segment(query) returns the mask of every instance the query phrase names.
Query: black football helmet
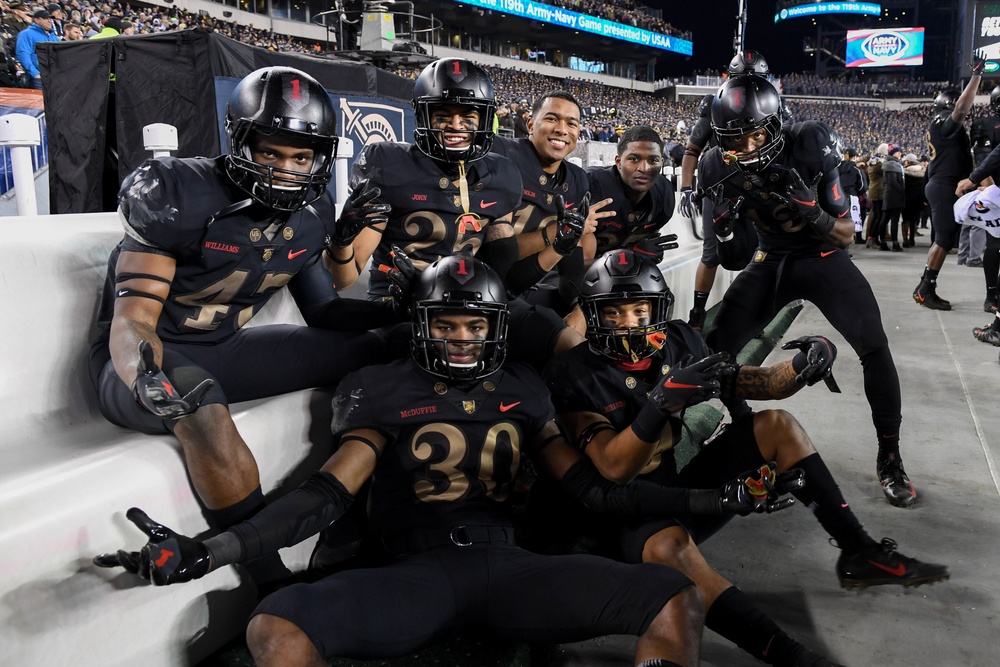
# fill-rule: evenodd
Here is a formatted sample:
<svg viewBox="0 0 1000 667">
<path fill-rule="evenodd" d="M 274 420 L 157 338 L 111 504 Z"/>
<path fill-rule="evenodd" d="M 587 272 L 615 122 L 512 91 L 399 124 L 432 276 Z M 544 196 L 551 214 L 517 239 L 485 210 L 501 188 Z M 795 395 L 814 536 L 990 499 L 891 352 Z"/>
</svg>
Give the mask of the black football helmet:
<svg viewBox="0 0 1000 667">
<path fill-rule="evenodd" d="M 732 76 L 742 74 L 756 74 L 765 77 L 769 75 L 769 68 L 765 59 L 759 52 L 748 50 L 736 54 L 731 61 L 728 67 L 728 74 Z"/>
<path fill-rule="evenodd" d="M 719 88 L 712 106 L 712 126 L 722 150 L 732 155 L 738 168 L 745 172 L 758 172 L 764 170 L 784 148 L 784 138 L 782 134 L 782 102 L 777 90 L 766 78 L 752 74 L 744 74 L 731 77 Z M 764 130 L 767 135 L 765 143 L 754 151 L 739 153 L 735 140 L 756 130 Z"/>
<path fill-rule="evenodd" d="M 414 309 L 411 350 L 418 365 L 434 375 L 454 380 L 473 380 L 492 374 L 500 368 L 506 356 L 507 344 L 508 310 L 506 292 L 503 282 L 492 268 L 468 254 L 458 254 L 441 258 L 428 266 L 421 274 L 413 295 Z M 446 342 L 432 335 L 431 324 L 434 314 L 442 311 L 484 315 L 489 323 L 489 332 L 483 340 L 455 339 Z M 469 345 L 480 345 L 480 353 L 474 362 L 466 364 L 449 362 L 446 345 Z"/>
<path fill-rule="evenodd" d="M 992 113 L 996 116 L 1000 116 L 1000 84 L 991 91 L 989 101 L 989 106 Z"/>
<path fill-rule="evenodd" d="M 226 159 L 226 171 L 233 182 L 257 201 L 270 208 L 283 211 L 297 211 L 323 196 L 331 179 L 337 144 L 335 110 L 325 89 L 314 78 L 296 69 L 285 67 L 267 67 L 255 71 L 245 77 L 235 88 L 227 104 L 225 127 L 229 140 L 229 153 Z M 315 152 L 311 172 L 307 173 L 262 166 L 253 160 L 254 140 L 258 135 L 291 140 L 296 145 L 303 142 Z"/>
<path fill-rule="evenodd" d="M 957 102 L 961 94 L 960 90 L 954 89 L 946 89 L 939 93 L 935 98 L 933 102 L 933 111 L 935 115 L 946 112 L 950 114 L 954 109 Z"/>
<path fill-rule="evenodd" d="M 587 337 L 591 350 L 615 361 L 634 363 L 651 356 L 663 346 L 674 298 L 660 270 L 653 264 L 641 259 L 631 250 L 615 249 L 596 259 L 586 274 L 579 299 L 587 324 Z M 618 301 L 647 299 L 651 305 L 651 315 L 648 325 L 623 329 L 605 325 L 602 315 L 602 308 Z"/>
<path fill-rule="evenodd" d="M 489 153 L 494 138 L 493 123 L 496 108 L 493 85 L 485 71 L 476 64 L 461 58 L 442 58 L 425 67 L 415 81 L 412 103 L 416 118 L 415 144 L 421 151 L 432 159 L 447 163 L 470 162 L 480 159 Z M 468 131 L 471 141 L 469 147 L 457 150 L 445 148 L 442 131 L 434 129 L 431 122 L 433 109 L 441 105 L 461 105 L 473 107 L 479 112 L 479 122 L 476 130 Z"/>
</svg>

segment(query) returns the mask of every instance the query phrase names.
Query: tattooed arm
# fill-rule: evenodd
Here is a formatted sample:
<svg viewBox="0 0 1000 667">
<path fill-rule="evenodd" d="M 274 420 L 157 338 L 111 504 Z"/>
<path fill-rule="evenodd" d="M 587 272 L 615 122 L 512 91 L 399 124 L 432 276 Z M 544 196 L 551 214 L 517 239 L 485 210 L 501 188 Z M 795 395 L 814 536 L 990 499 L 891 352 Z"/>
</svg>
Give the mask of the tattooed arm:
<svg viewBox="0 0 1000 667">
<path fill-rule="evenodd" d="M 786 359 L 768 367 L 738 366 L 736 372 L 721 378 L 722 396 L 754 400 L 777 400 L 790 397 L 806 385 L 795 380 L 798 374 L 793 366 L 792 359 Z"/>
</svg>

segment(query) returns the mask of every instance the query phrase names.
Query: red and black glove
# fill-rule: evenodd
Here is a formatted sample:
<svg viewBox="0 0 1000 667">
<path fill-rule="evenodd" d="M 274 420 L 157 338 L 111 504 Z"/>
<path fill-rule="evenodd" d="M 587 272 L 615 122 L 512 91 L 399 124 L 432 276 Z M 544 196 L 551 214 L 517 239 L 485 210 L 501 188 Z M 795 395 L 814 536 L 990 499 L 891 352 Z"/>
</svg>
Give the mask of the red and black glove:
<svg viewBox="0 0 1000 667">
<path fill-rule="evenodd" d="M 794 469 L 776 475 L 776 463 L 772 461 L 756 469 L 742 473 L 719 488 L 719 513 L 746 516 L 753 513 L 770 513 L 788 508 L 794 504 L 794 498 L 782 498 L 781 496 L 804 487 L 805 483 L 804 472 L 800 469 Z"/>
<path fill-rule="evenodd" d="M 665 250 L 676 249 L 678 246 L 676 233 L 667 235 L 651 237 L 640 240 L 628 247 L 640 258 L 654 265 L 658 265 L 663 259 Z"/>
<path fill-rule="evenodd" d="M 718 397 L 720 393 L 719 375 L 727 365 L 729 355 L 724 352 L 711 355 L 692 364 L 689 359 L 685 359 L 666 374 L 660 377 L 648 397 L 651 402 L 663 413 L 675 412 L 685 407 Z"/>
<path fill-rule="evenodd" d="M 983 75 L 988 60 L 984 51 L 980 50 L 977 50 L 973 52 L 970 64 L 972 75 Z"/>
<path fill-rule="evenodd" d="M 338 219 L 335 224 L 330 239 L 332 245 L 343 248 L 350 246 L 359 233 L 367 226 L 379 225 L 388 221 L 388 215 L 391 211 L 391 205 L 377 200 L 381 195 L 381 189 L 373 184 L 366 178 L 356 184 Z"/>
<path fill-rule="evenodd" d="M 191 414 L 197 410 L 205 396 L 214 385 L 214 380 L 206 379 L 181 398 L 171 381 L 155 362 L 152 345 L 143 339 L 138 346 L 139 359 L 136 378 L 132 385 L 132 393 L 136 401 L 144 408 L 158 417 L 175 420 Z"/>
<path fill-rule="evenodd" d="M 404 321 L 412 319 L 412 295 L 420 274 L 408 256 L 397 245 L 391 245 L 391 252 L 392 266 L 386 273 L 390 282 L 389 291 L 392 301 L 393 309 L 397 317 Z"/>
<path fill-rule="evenodd" d="M 589 191 L 574 210 L 566 208 L 564 198 L 560 195 L 556 195 L 555 202 L 557 209 L 556 224 L 556 233 L 551 245 L 559 256 L 568 256 L 575 250 L 585 230 L 587 216 L 589 211 L 590 196 Z"/>
<path fill-rule="evenodd" d="M 796 349 L 801 351 L 792 358 L 793 367 L 797 373 L 796 382 L 812 385 L 831 376 L 833 364 L 837 355 L 836 346 L 829 340 L 822 336 L 804 336 L 788 342 L 781 346 L 783 350 Z"/>
<path fill-rule="evenodd" d="M 830 233 L 836 222 L 835 218 L 822 209 L 819 203 L 817 188 L 824 172 L 818 172 L 812 183 L 807 185 L 795 167 L 787 170 L 792 181 L 786 189 L 786 197 L 772 192 L 772 197 L 795 211 L 822 236 Z"/>
<path fill-rule="evenodd" d="M 125 516 L 150 538 L 138 553 L 120 550 L 115 553 L 100 554 L 93 559 L 95 565 L 106 568 L 121 567 L 159 586 L 186 582 L 200 578 L 212 569 L 209 551 L 204 543 L 179 534 L 149 518 L 141 509 L 131 508 Z"/>
</svg>

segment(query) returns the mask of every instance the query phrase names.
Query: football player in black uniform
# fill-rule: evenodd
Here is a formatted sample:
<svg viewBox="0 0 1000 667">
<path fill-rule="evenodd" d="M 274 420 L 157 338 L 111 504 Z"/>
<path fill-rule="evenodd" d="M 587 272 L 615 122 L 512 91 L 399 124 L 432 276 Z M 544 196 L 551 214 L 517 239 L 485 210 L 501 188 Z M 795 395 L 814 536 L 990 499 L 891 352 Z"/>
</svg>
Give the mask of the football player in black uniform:
<svg viewBox="0 0 1000 667">
<path fill-rule="evenodd" d="M 584 255 L 593 256 L 593 235 L 599 219 L 613 214 L 602 210 L 610 201 L 595 201 L 588 196 L 589 184 L 585 170 L 565 160 L 576 147 L 581 131 L 581 108 L 576 98 L 566 91 L 549 91 L 534 100 L 528 124 L 529 138 L 515 139 L 497 138 L 493 145 L 493 151 L 508 158 L 522 176 L 523 186 L 521 203 L 512 216 L 518 256 L 523 262 L 524 283 L 533 285 L 545 280 L 544 288 L 527 295 L 530 301 L 553 308 L 563 316 L 574 306 L 584 271 Z M 544 258 L 551 250 L 559 227 L 555 224 L 563 210 L 582 211 L 587 219 L 580 244 L 557 264 L 558 275 L 546 275 L 552 267 Z"/>
<path fill-rule="evenodd" d="M 918 304 L 936 310 L 951 310 L 951 303 L 939 297 L 936 291 L 938 274 L 950 250 L 958 244 L 959 225 L 955 220 L 953 206 L 957 200 L 956 189 L 960 181 L 968 176 L 973 169 L 973 161 L 969 137 L 963 123 L 972 107 L 987 60 L 978 50 L 973 56 L 971 77 L 961 94 L 955 89 L 944 90 L 935 98 L 932 111 L 933 115 L 927 134 L 931 160 L 928 166 L 925 194 L 931 208 L 931 218 L 934 234 L 923 275 L 911 296 Z"/>
<path fill-rule="evenodd" d="M 613 214 L 599 220 L 595 234 L 597 257 L 615 248 L 632 248 L 655 264 L 662 262 L 664 250 L 675 247 L 676 236 L 658 236 L 673 214 L 675 204 L 673 187 L 661 173 L 664 162 L 663 141 L 657 132 L 649 126 L 634 126 L 624 131 L 618 143 L 615 164 L 607 167 L 590 167 L 586 168 L 592 200 L 610 199 L 611 203 L 602 212 Z"/>
<path fill-rule="evenodd" d="M 275 502 L 251 520 L 204 542 L 189 539 L 153 522 L 137 508 L 127 514 L 151 538 L 140 553 L 97 557 L 97 564 L 138 563 L 133 569 L 159 585 L 189 581 L 217 568 L 305 539 L 341 516 L 363 484 L 374 475 L 369 496 L 375 538 L 390 557 L 384 565 L 345 570 L 314 583 L 289 586 L 269 596 L 257 607 L 246 635 L 257 666 L 324 665 L 333 657 L 376 659 L 404 655 L 461 629 L 482 628 L 497 636 L 544 642 L 564 642 L 613 633 L 638 635 L 637 665 L 697 665 L 702 618 L 700 597 L 689 579 L 673 568 L 656 564 L 627 565 L 591 555 L 544 556 L 516 547 L 508 499 L 523 458 L 530 455 L 557 477 L 569 476 L 567 462 L 576 454 L 559 433 L 545 386 L 530 366 L 504 362 L 508 313 L 504 284 L 489 267 L 466 253 L 443 258 L 424 270 L 413 293 L 413 358 L 363 369 L 344 378 L 335 397 L 333 429 L 339 437 L 339 450 L 302 487 Z"/>
<path fill-rule="evenodd" d="M 901 403 L 899 381 L 872 288 L 844 250 L 854 241 L 855 225 L 849 214 L 850 202 L 839 181 L 839 155 L 831 129 L 821 123 L 809 120 L 783 127 L 778 93 L 770 82 L 756 75 L 733 76 L 721 87 L 713 105 L 712 122 L 720 144 L 703 157 L 699 165 L 699 181 L 710 194 L 703 202 L 706 228 L 715 228 L 721 256 L 733 248 L 739 257 L 753 248 L 739 247 L 740 240 L 731 221 L 734 216 L 746 216 L 756 229 L 759 247 L 752 260 L 729 287 L 707 336 L 709 346 L 735 355 L 787 303 L 800 298 L 810 300 L 845 338 L 861 359 L 866 393 L 878 439 L 877 474 L 889 503 L 906 508 L 916 500 L 916 493 L 904 470 L 898 453 Z"/>
<path fill-rule="evenodd" d="M 353 284 L 371 257 L 369 298 L 389 299 L 393 247 L 401 249 L 418 271 L 442 257 L 463 251 L 480 257 L 498 271 L 514 294 L 521 294 L 565 256 L 574 253 L 583 232 L 582 223 L 554 225 L 543 251 L 521 260 L 511 216 L 521 215 L 521 174 L 516 165 L 489 151 L 494 142 L 493 121 L 495 107 L 493 86 L 487 74 L 475 64 L 460 58 L 443 58 L 427 66 L 415 80 L 413 104 L 417 122 L 414 144 L 383 142 L 366 146 L 353 165 L 351 176 L 352 198 L 341 217 L 329 248 L 329 267 L 338 287 Z M 536 311 L 521 300 L 512 303 L 516 324 L 513 329 L 517 342 L 530 326 L 539 333 L 532 340 L 514 344 L 516 357 L 523 360 L 535 353 L 538 368 L 556 350 L 580 344 L 582 336 L 565 326 L 559 317 Z M 574 213 L 562 210 L 560 220 L 574 221 Z M 565 200 L 576 206 L 586 192 L 585 184 L 579 198 Z M 574 197 L 577 193 L 560 189 L 558 193 Z"/>
<path fill-rule="evenodd" d="M 989 106 L 992 115 L 978 118 L 973 121 L 970 135 L 973 145 L 974 158 L 978 168 L 988 155 L 1000 146 L 1000 85 L 991 90 Z M 969 230 L 975 230 L 986 237 L 983 260 L 986 288 L 986 298 L 984 302 L 984 312 L 996 313 L 1000 307 L 1000 277 L 1000 239 L 972 226 L 968 226 Z M 996 182 L 1000 182 L 1000 168 L 994 168 L 988 175 Z M 959 195 L 966 189 L 961 181 L 955 195 Z M 965 225 L 961 233 L 965 233 Z"/>
<path fill-rule="evenodd" d="M 700 214 L 692 202 L 694 176 L 699 158 L 707 147 L 716 145 L 715 136 L 711 126 L 711 110 L 715 95 L 707 94 L 698 106 L 699 118 L 692 130 L 682 163 L 681 182 L 681 194 L 679 200 L 679 212 L 697 224 L 701 221 Z M 694 304 L 689 314 L 688 322 L 698 330 L 702 329 L 706 315 L 706 308 L 719 264 L 716 236 L 711 229 L 702 229 L 703 256 L 696 272 L 694 292 Z M 728 66 L 729 76 L 751 73 L 768 76 L 769 68 L 766 61 L 758 51 L 743 51 L 735 55 Z M 755 248 L 754 239 L 750 238 L 747 244 Z M 726 268 L 741 269 L 745 264 Z"/>
<path fill-rule="evenodd" d="M 615 250 L 599 259 L 589 268 L 580 297 L 588 325 L 588 343 L 550 361 L 543 375 L 550 390 L 558 419 L 565 433 L 605 476 L 622 484 L 636 478 L 669 487 L 675 492 L 672 518 L 606 519 L 553 500 L 559 516 L 541 520 L 550 536 L 566 529 L 609 540 L 612 550 L 628 562 L 662 562 L 681 569 L 699 585 L 707 608 L 706 625 L 770 665 L 830 665 L 789 638 L 744 594 L 706 564 L 696 545 L 722 527 L 733 515 L 775 509 L 727 507 L 724 492 L 721 505 L 702 505 L 702 490 L 717 489 L 741 470 L 758 468 L 771 460 L 780 474 L 796 468 L 804 477 L 804 487 L 789 483 L 789 491 L 812 512 L 842 551 L 835 568 L 843 588 L 860 588 L 880 584 L 918 585 L 948 579 L 947 568 L 920 562 L 897 553 L 892 539 L 877 543 L 868 535 L 848 506 L 830 472 L 799 422 L 785 410 L 767 410 L 738 417 L 702 447 L 690 462 L 678 472 L 673 449 L 681 436 L 683 408 L 720 395 L 755 400 L 783 399 L 829 375 L 837 349 L 823 336 L 807 336 L 787 343 L 783 348 L 800 350 L 792 357 L 765 368 L 726 363 L 726 355 L 713 354 L 697 331 L 681 320 L 668 320 L 673 297 L 659 269 L 626 250 Z M 532 490 L 529 517 L 538 507 L 535 494 L 547 490 L 543 479 Z M 776 485 L 792 482 L 799 476 L 777 474 Z"/>
<path fill-rule="evenodd" d="M 173 433 L 180 442 L 194 489 L 205 506 L 210 524 L 223 529 L 257 512 L 263 503 L 257 464 L 230 416 L 228 404 L 337 382 L 348 372 L 371 362 L 382 346 L 374 334 L 349 334 L 331 330 L 343 327 L 372 328 L 395 321 L 388 306 L 338 298 L 320 258 L 334 218 L 334 204 L 327 190 L 336 148 L 335 110 L 322 86 L 309 76 L 292 68 L 273 67 L 255 71 L 238 83 L 227 105 L 226 129 L 230 142 L 230 154 L 213 159 L 168 157 L 148 160 L 126 179 L 121 189 L 119 213 L 126 234 L 111 256 L 89 365 L 103 414 L 113 423 L 151 434 Z M 309 326 L 280 325 L 242 328 L 286 283 Z M 250 570 L 259 584 L 287 574 L 275 555 L 271 564 L 257 563 Z"/>
</svg>

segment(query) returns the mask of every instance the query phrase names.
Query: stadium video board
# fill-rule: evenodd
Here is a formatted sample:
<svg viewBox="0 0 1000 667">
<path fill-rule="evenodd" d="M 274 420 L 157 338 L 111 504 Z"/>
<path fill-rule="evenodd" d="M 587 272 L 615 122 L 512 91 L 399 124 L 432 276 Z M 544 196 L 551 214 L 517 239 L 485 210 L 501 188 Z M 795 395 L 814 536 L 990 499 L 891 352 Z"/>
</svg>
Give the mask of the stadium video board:
<svg viewBox="0 0 1000 667">
<path fill-rule="evenodd" d="M 455 0 L 460 3 L 483 9 L 487 9 L 537 21 L 632 43 L 685 55 L 693 55 L 693 45 L 691 41 L 655 32 L 602 19 L 530 0 Z"/>
<path fill-rule="evenodd" d="M 981 50 L 987 59 L 985 74 L 995 74 L 1000 70 L 1000 2 L 987 2 L 980 0 L 974 4 L 974 10 L 967 33 L 971 35 L 971 51 Z M 964 75 L 969 76 L 969 66 L 966 65 Z"/>
<path fill-rule="evenodd" d="M 923 64 L 924 48 L 924 27 L 919 27 L 870 30 L 847 30 L 845 67 L 856 67 L 918 66 Z"/>
<path fill-rule="evenodd" d="M 775 13 L 774 23 L 787 19 L 828 14 L 854 14 L 880 16 L 882 9 L 879 3 L 865 2 L 811 2 L 806 4 L 783 7 Z"/>
</svg>

